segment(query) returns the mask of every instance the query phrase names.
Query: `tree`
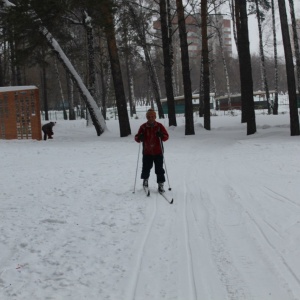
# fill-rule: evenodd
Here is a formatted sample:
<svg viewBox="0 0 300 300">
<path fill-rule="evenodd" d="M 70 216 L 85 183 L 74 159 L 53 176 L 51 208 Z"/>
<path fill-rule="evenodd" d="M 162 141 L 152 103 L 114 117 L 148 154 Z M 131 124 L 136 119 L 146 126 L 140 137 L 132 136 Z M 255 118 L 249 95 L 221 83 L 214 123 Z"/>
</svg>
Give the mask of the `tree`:
<svg viewBox="0 0 300 300">
<path fill-rule="evenodd" d="M 230 83 L 227 65 L 225 57 L 223 41 L 222 30 L 222 24 L 219 24 L 222 22 L 218 22 L 218 18 L 216 18 L 216 22 L 217 21 L 215 25 L 216 30 L 216 34 L 217 34 L 220 46 L 221 55 L 224 73 L 226 81 L 226 88 L 228 99 L 228 109 L 231 110 L 231 98 Z M 214 5 L 214 9 L 215 15 L 219 15 L 217 9 L 215 1 L 213 4 Z M 232 27 L 235 28 L 235 26 Z"/>
<path fill-rule="evenodd" d="M 189 55 L 188 50 L 187 35 L 185 21 L 184 9 L 183 5 L 182 0 L 176 0 L 177 15 L 178 19 L 178 23 L 180 42 L 181 53 L 182 73 L 183 83 L 184 87 L 185 107 L 185 135 L 195 135 L 194 126 L 193 112 L 192 95 L 191 82 L 189 64 Z"/>
<path fill-rule="evenodd" d="M 254 134 L 256 131 L 255 113 L 254 109 L 253 86 L 251 60 L 249 42 L 248 24 L 247 9 L 247 5 L 246 0 L 235 0 L 235 12 L 237 35 L 237 46 L 239 58 L 240 72 L 241 89 L 242 111 L 242 122 L 247 122 L 247 135 Z"/>
<path fill-rule="evenodd" d="M 160 87 L 158 82 L 158 78 L 155 66 L 154 66 L 149 48 L 147 41 L 146 34 L 145 21 L 142 13 L 139 15 L 136 8 L 132 4 L 128 2 L 129 11 L 133 25 L 136 31 L 137 38 L 137 43 L 143 50 L 144 54 L 145 64 L 148 70 L 151 84 L 152 91 L 157 105 L 159 118 L 164 118 L 164 114 L 161 103 L 160 98 L 161 98 Z"/>
<path fill-rule="evenodd" d="M 58 42 L 50 32 L 49 28 L 56 29 L 59 27 L 59 18 L 63 13 L 64 11 L 61 6 L 64 5 L 59 1 L 50 1 L 41 5 L 39 1 L 20 1 L 16 6 L 6 11 L 7 17 L 17 25 L 19 26 L 18 30 L 16 31 L 26 46 L 23 52 L 23 57 L 29 56 L 31 52 L 39 47 L 44 47 L 45 41 L 67 71 L 80 92 L 82 98 L 86 104 L 90 114 L 98 136 L 102 134 L 106 127 L 105 122 L 95 101 L 84 84 L 81 78 L 68 58 Z M 58 30 L 56 35 L 61 36 L 62 32 Z M 49 27 L 44 26 L 45 21 Z M 41 34 L 45 38 L 41 40 Z"/>
<path fill-rule="evenodd" d="M 269 9 L 269 2 L 267 1 L 261 1 L 255 0 L 255 4 L 256 8 L 255 10 L 258 23 L 259 41 L 259 46 L 261 63 L 262 75 L 263 90 L 266 92 L 266 96 L 268 111 L 269 114 L 271 114 L 271 110 L 270 97 L 268 82 L 267 78 L 265 62 L 265 57 L 263 43 L 262 28 L 261 24 L 264 18 L 264 15 L 262 11 L 261 13 L 260 5 L 264 5 L 264 9 Z"/>
<path fill-rule="evenodd" d="M 275 95 L 273 109 L 273 114 L 276 115 L 278 114 L 278 66 L 277 47 L 277 39 L 276 30 L 275 15 L 274 0 L 271 0 L 272 19 L 272 23 L 273 39 L 274 58 L 274 62 L 275 80 Z"/>
<path fill-rule="evenodd" d="M 124 52 L 126 69 L 127 73 L 128 96 L 128 100 L 130 109 L 130 116 L 133 117 L 133 115 L 137 113 L 136 112 L 134 97 L 134 85 L 133 78 L 132 65 L 132 61 L 130 52 L 131 49 L 129 43 L 127 22 L 126 22 L 123 27 L 124 36 L 124 42 L 125 48 Z"/>
<path fill-rule="evenodd" d="M 170 53 L 171 53 L 171 41 L 172 41 L 169 30 L 168 23 L 167 4 L 165 0 L 160 0 L 159 2 L 160 12 L 160 16 L 162 36 L 162 42 L 164 62 L 164 73 L 166 93 L 167 98 L 168 112 L 169 126 L 177 126 L 175 108 L 175 104 L 173 86 L 172 80 L 173 76 L 172 71 L 172 65 Z"/>
<path fill-rule="evenodd" d="M 123 83 L 122 75 L 119 58 L 117 45 L 116 41 L 114 21 L 113 8 L 112 1 L 106 0 L 101 7 L 102 16 L 104 20 L 104 29 L 106 36 L 108 49 L 110 60 L 113 81 L 114 83 L 115 94 L 119 120 L 120 136 L 125 137 L 131 134 L 131 130 L 128 116 L 126 99 L 125 94 Z"/>
<path fill-rule="evenodd" d="M 290 130 L 291 136 L 296 136 L 300 134 L 299 127 L 299 121 L 297 103 L 296 88 L 296 84 L 294 70 L 293 58 L 290 39 L 289 34 L 287 17 L 286 10 L 285 0 L 278 0 L 279 8 L 279 12 L 281 24 L 281 28 L 283 41 L 285 58 L 286 62 L 286 69 L 288 88 L 289 99 L 290 117 Z"/>
<path fill-rule="evenodd" d="M 201 21 L 202 43 L 202 53 L 203 75 L 203 93 L 204 99 L 203 97 L 204 107 L 204 128 L 208 130 L 210 130 L 210 85 L 209 58 L 208 41 L 207 28 L 207 13 L 208 15 L 207 6 L 207 0 L 202 0 L 201 3 Z"/>
<path fill-rule="evenodd" d="M 296 61 L 297 80 L 298 86 L 298 91 L 300 95 L 300 54 L 297 29 L 297 24 L 295 16 L 294 5 L 293 0 L 289 0 L 290 12 L 292 24 L 293 39 L 294 45 L 294 49 Z"/>
</svg>

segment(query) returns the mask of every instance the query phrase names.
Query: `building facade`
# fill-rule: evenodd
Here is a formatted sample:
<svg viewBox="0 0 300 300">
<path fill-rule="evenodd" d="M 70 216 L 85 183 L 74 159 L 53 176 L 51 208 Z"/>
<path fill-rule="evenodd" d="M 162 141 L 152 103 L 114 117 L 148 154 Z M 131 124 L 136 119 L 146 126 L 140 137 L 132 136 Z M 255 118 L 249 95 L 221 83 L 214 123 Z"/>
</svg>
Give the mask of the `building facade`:
<svg viewBox="0 0 300 300">
<path fill-rule="evenodd" d="M 208 24 L 208 32 L 210 47 L 215 51 L 220 44 L 216 29 L 217 27 L 220 32 L 223 43 L 223 48 L 225 52 L 228 56 L 232 57 L 232 39 L 231 20 L 227 19 L 224 19 L 222 15 L 213 15 L 209 17 Z M 201 37 L 201 19 L 200 14 L 194 14 L 186 17 L 186 23 L 187 39 L 189 47 L 189 53 L 190 59 L 196 58 L 201 55 L 202 42 Z M 155 29 L 158 35 L 161 28 L 160 20 L 156 20 L 153 24 L 153 28 Z M 171 21 L 174 27 L 178 25 L 178 21 L 176 17 Z"/>
</svg>

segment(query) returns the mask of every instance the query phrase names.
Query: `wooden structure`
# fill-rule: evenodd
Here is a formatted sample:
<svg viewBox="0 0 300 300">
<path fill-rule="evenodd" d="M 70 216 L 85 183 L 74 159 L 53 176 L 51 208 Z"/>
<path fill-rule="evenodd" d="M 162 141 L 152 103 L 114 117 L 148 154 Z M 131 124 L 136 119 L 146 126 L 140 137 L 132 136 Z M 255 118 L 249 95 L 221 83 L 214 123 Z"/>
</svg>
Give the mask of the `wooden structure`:
<svg viewBox="0 0 300 300">
<path fill-rule="evenodd" d="M 42 139 L 40 110 L 39 97 L 39 91 L 37 87 L 33 86 L 12 86 L 10 87 L 0 87 L 0 139 L 33 139 L 40 140 Z"/>
</svg>

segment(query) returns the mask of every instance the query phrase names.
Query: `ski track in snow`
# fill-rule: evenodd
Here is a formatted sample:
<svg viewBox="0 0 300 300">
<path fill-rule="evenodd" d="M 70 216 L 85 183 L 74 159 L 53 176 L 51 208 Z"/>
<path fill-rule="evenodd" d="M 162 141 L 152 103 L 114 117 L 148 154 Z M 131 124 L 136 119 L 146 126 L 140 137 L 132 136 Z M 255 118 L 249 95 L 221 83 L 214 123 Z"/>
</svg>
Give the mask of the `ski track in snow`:
<svg viewBox="0 0 300 300">
<path fill-rule="evenodd" d="M 190 167 L 195 163 L 200 165 L 204 163 L 201 160 L 203 153 L 193 153 L 193 161 L 190 161 L 187 174 L 185 181 L 187 186 L 186 190 L 192 190 L 192 185 L 195 185 L 195 179 L 198 179 L 199 191 L 197 195 L 190 193 L 185 196 L 190 199 L 187 202 L 189 206 L 190 216 L 186 218 L 188 227 L 190 228 L 190 240 L 195 239 L 195 234 L 203 238 L 193 247 L 193 256 L 191 260 L 193 265 L 197 260 L 198 254 L 197 252 L 207 244 L 207 248 L 205 261 L 210 261 L 214 270 L 213 277 L 220 278 L 218 283 L 215 278 L 210 281 L 206 278 L 206 270 L 201 270 L 201 261 L 198 267 L 193 267 L 197 272 L 194 277 L 195 299 L 219 299 L 224 297 L 214 291 L 223 289 L 228 299 L 252 299 L 249 293 L 246 289 L 241 275 L 236 269 L 231 259 L 224 234 L 215 217 L 216 211 L 210 195 L 213 192 L 207 190 L 202 182 L 204 174 L 201 174 L 201 168 L 197 169 Z M 205 158 L 208 163 L 212 163 L 216 152 L 204 154 Z M 206 230 L 203 232 L 203 227 L 198 221 L 204 218 L 205 222 L 202 224 Z M 211 177 L 211 174 L 205 174 L 205 176 Z M 219 285 L 219 289 L 215 287 Z M 207 291 L 203 291 L 204 287 Z"/>
<path fill-rule="evenodd" d="M 159 194 L 150 187 L 150 197 L 147 197 L 143 191 L 137 194 L 140 199 L 147 202 L 148 205 L 146 217 L 146 226 L 142 232 L 140 232 L 136 240 L 136 248 L 139 250 L 133 255 L 134 259 L 134 267 L 131 272 L 125 299 L 176 299 L 176 293 L 173 288 L 177 285 L 173 284 L 173 280 L 176 263 L 174 260 L 174 237 L 172 233 L 172 224 L 174 219 L 171 214 L 170 218 L 166 217 L 170 212 L 168 207 L 169 205 Z M 159 273 L 159 277 L 154 275 Z"/>
<path fill-rule="evenodd" d="M 286 152 L 286 163 L 290 164 L 289 168 L 284 167 L 282 161 L 276 161 L 272 152 L 272 127 L 253 137 L 246 137 L 243 128 L 216 128 L 209 132 L 197 128 L 195 136 L 184 137 L 183 126 L 169 130 L 171 138 L 165 145 L 167 168 L 173 189 L 166 194 L 175 201 L 171 206 L 157 193 L 154 169 L 149 180 L 151 195 L 146 197 L 138 177 L 135 195 L 130 189 L 135 171 L 137 146 L 132 137 L 118 139 L 118 134 L 107 132 L 100 138 L 85 136 L 87 128 L 78 126 L 74 136 L 67 131 L 60 134 L 58 127 L 54 140 L 43 142 L 4 142 L 0 146 L 19 145 L 0 154 L 2 167 L 6 170 L 10 180 L 0 173 L 1 201 L 0 219 L 4 222 L 0 229 L 0 299 L 7 300 L 99 300 L 279 300 L 300 300 L 300 260 L 294 258 L 300 257 L 300 203 L 293 192 L 298 186 L 299 171 L 300 164 L 289 160 L 289 151 L 299 153 L 299 148 L 287 138 L 286 142 L 275 146 Z M 141 121 L 137 120 L 132 131 L 136 132 Z M 82 130 L 83 134 L 74 148 L 74 142 Z M 258 154 L 263 158 L 256 161 L 253 153 Z M 17 167 L 13 162 L 16 157 L 20 163 Z M 268 164 L 277 165 L 269 171 Z"/>
<path fill-rule="evenodd" d="M 299 285 L 300 281 L 295 268 L 288 263 L 288 255 L 281 253 L 279 244 L 284 243 L 283 236 L 276 228 L 276 224 L 270 224 L 274 220 L 267 221 L 266 216 L 257 214 L 257 205 L 254 213 L 251 209 L 251 203 L 255 203 L 259 206 L 259 200 L 267 199 L 261 202 L 276 201 L 282 205 L 282 209 L 291 209 L 299 211 L 299 204 L 287 197 L 281 195 L 267 187 L 261 188 L 259 182 L 250 183 L 256 188 L 251 192 L 249 192 L 249 186 L 234 185 L 234 174 L 227 173 L 228 166 L 221 164 L 218 169 L 222 168 L 224 171 L 222 181 L 228 183 L 224 186 L 231 202 L 229 208 L 234 209 L 247 216 L 249 221 L 246 224 L 246 231 L 244 237 L 250 236 L 248 238 L 252 243 L 251 247 L 255 246 L 255 249 L 261 258 L 263 265 L 259 266 L 258 260 L 256 263 L 259 267 L 256 274 L 260 274 L 259 269 L 261 268 L 266 269 L 265 273 L 274 278 L 271 282 L 272 287 L 266 285 L 263 297 L 269 296 L 272 299 L 299 299 L 296 295 L 300 294 Z M 234 297 L 228 297 L 231 299 L 252 299 L 249 294 L 244 296 Z M 242 167 L 243 161 L 239 162 L 237 157 L 235 163 Z M 267 171 L 258 167 L 264 174 Z M 231 148 L 229 155 L 234 155 Z M 276 243 L 271 240 L 274 235 Z M 223 151 L 223 154 L 226 158 L 226 151 Z M 238 171 L 237 174 L 243 174 L 243 172 Z M 234 220 L 233 216 L 227 219 Z M 253 296 L 259 299 L 260 295 Z M 220 177 L 220 172 L 218 172 L 217 177 Z M 267 289 L 273 292 L 267 293 Z M 278 284 L 274 287 L 276 280 Z M 290 289 L 293 285 L 294 290 Z M 262 212 L 267 210 L 261 209 Z M 247 199 L 244 195 L 248 195 Z M 298 286 L 296 290 L 294 286 Z M 250 290 L 254 290 L 252 286 Z"/>
</svg>

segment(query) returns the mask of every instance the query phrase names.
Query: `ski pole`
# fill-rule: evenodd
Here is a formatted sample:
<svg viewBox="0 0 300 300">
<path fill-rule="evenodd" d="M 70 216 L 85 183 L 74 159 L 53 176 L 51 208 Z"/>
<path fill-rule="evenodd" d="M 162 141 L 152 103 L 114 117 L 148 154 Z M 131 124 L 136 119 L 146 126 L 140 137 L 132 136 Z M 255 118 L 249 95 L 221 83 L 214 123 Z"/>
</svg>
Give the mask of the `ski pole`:
<svg viewBox="0 0 300 300">
<path fill-rule="evenodd" d="M 169 179 L 168 175 L 167 168 L 166 164 L 165 159 L 164 151 L 161 138 L 159 138 L 160 142 L 161 150 L 162 152 L 164 165 L 166 173 L 168 183 L 169 187 L 168 191 L 169 190 L 171 190 Z"/>
<path fill-rule="evenodd" d="M 140 153 L 140 149 L 141 143 L 139 143 L 138 153 L 138 157 L 137 162 L 136 171 L 134 185 L 133 193 L 135 193 L 136 182 L 137 176 L 138 166 Z"/>
</svg>

